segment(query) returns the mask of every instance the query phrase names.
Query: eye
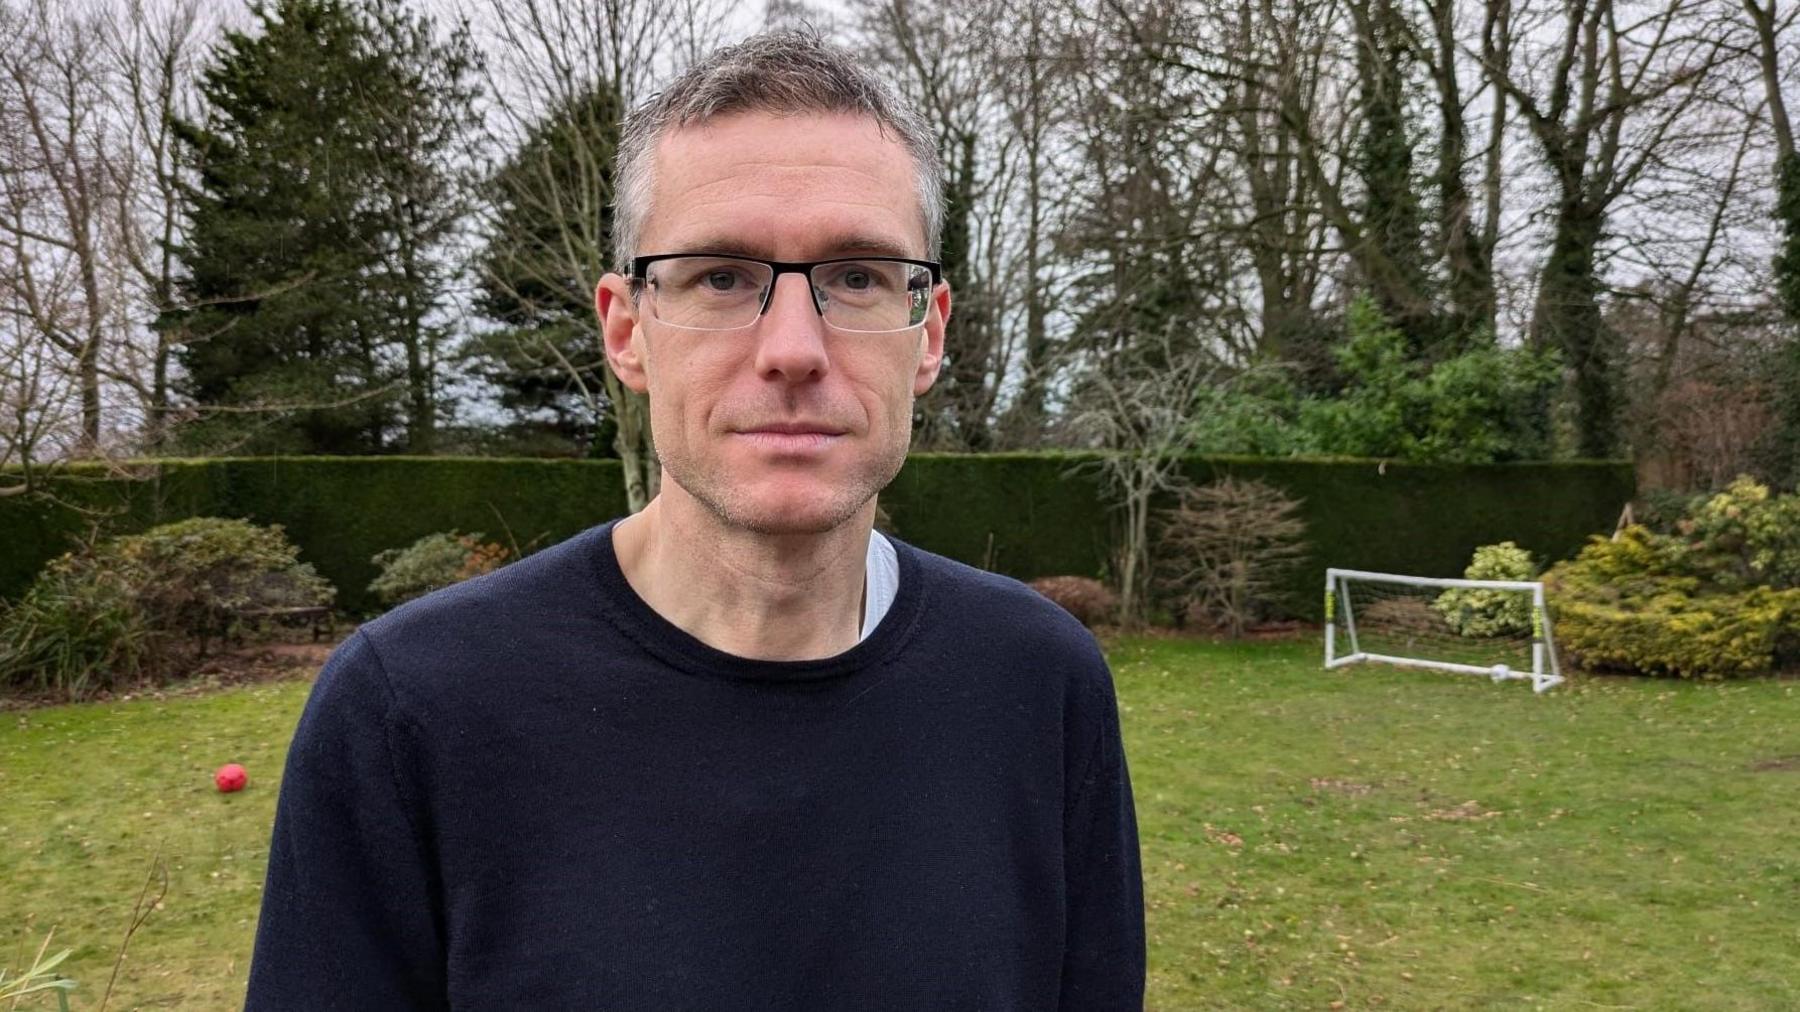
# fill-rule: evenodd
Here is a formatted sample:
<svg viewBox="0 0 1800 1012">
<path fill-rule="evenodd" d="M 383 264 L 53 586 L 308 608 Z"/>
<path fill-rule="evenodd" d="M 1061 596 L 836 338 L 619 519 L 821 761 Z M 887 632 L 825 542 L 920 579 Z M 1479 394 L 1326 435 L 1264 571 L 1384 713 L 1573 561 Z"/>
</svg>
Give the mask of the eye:
<svg viewBox="0 0 1800 1012">
<path fill-rule="evenodd" d="M 705 274 L 702 280 L 703 285 L 708 289 L 719 292 L 726 292 L 731 291 L 743 280 L 738 272 L 722 269 L 716 269 Z"/>
<path fill-rule="evenodd" d="M 860 269 L 853 268 L 844 272 L 839 283 L 845 288 L 852 291 L 862 291 L 874 286 L 875 280 L 868 272 Z"/>
</svg>

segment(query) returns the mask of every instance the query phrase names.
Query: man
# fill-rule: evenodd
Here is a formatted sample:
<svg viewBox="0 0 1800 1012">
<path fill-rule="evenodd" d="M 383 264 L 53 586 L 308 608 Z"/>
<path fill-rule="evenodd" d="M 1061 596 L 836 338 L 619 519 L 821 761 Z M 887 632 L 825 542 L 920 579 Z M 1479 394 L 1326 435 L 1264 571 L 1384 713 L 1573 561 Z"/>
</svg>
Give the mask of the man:
<svg viewBox="0 0 1800 1012">
<path fill-rule="evenodd" d="M 1091 635 L 1029 589 L 872 533 L 876 493 L 896 475 L 908 448 L 912 403 L 937 377 L 951 301 L 936 264 L 940 168 L 921 120 L 846 54 L 805 35 L 762 35 L 709 57 L 628 120 L 620 154 L 618 216 L 624 274 L 607 275 L 595 293 L 608 360 L 623 383 L 648 395 L 663 474 L 661 494 L 640 513 L 366 624 L 322 671 L 295 736 L 281 793 L 247 1002 L 252 1009 L 1140 1009 L 1145 971 L 1141 882 L 1133 806 L 1110 677 Z"/>
</svg>

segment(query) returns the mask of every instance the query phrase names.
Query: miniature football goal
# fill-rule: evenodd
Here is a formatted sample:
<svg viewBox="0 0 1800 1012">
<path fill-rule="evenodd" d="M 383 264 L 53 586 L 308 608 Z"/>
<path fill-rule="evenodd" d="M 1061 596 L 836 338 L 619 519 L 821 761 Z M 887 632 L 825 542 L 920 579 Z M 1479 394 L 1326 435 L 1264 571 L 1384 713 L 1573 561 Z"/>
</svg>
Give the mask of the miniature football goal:
<svg viewBox="0 0 1800 1012">
<path fill-rule="evenodd" d="M 1557 660 L 1552 627 L 1542 582 L 1433 578 L 1329 568 L 1325 579 L 1325 667 L 1330 669 L 1365 661 L 1489 676 L 1497 681 L 1530 679 L 1535 692 L 1542 693 L 1563 681 Z"/>
</svg>

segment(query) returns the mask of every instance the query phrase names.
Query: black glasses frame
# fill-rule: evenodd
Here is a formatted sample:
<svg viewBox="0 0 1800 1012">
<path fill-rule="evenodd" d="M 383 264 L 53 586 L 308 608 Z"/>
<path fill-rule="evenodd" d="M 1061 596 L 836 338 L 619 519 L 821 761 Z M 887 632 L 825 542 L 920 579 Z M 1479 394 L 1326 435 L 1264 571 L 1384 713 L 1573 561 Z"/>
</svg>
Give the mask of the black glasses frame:
<svg viewBox="0 0 1800 1012">
<path fill-rule="evenodd" d="M 635 292 L 641 292 L 648 281 L 648 268 L 658 262 L 677 259 L 706 258 L 760 264 L 770 268 L 772 273 L 758 310 L 757 316 L 766 315 L 776 283 L 783 274 L 797 273 L 808 279 L 807 289 L 816 311 L 823 318 L 824 308 L 819 302 L 818 293 L 810 278 L 810 271 L 817 267 L 836 263 L 859 262 L 899 263 L 929 268 L 933 290 L 943 280 L 941 263 L 928 260 L 887 256 L 847 256 L 807 262 L 778 261 L 738 255 L 697 252 L 683 252 L 634 257 L 631 262 L 630 282 Z"/>
</svg>

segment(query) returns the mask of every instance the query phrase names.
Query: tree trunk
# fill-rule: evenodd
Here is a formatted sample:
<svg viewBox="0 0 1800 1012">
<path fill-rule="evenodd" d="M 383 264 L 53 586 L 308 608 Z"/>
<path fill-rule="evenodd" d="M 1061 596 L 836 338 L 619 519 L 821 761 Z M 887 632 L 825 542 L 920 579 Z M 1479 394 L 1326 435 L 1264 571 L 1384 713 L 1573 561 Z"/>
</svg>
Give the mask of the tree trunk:
<svg viewBox="0 0 1800 1012">
<path fill-rule="evenodd" d="M 429 337 L 416 298 L 421 285 L 409 236 L 402 239 L 410 245 L 404 255 L 404 318 L 400 332 L 406 356 L 409 407 L 407 418 L 407 452 L 413 454 L 431 454 L 435 444 L 435 410 L 434 377 L 427 355 Z"/>
<path fill-rule="evenodd" d="M 1463 173 L 1467 141 L 1467 126 L 1463 113 L 1463 100 L 1457 74 L 1457 43 L 1454 32 L 1454 0 L 1438 0 L 1432 10 L 1437 46 L 1433 75 L 1438 84 L 1439 148 L 1436 168 L 1439 209 L 1438 238 L 1447 266 L 1447 287 L 1451 308 L 1447 353 L 1454 354 L 1473 348 L 1479 338 L 1491 341 L 1496 306 L 1490 259 L 1473 222 L 1473 201 Z"/>
<path fill-rule="evenodd" d="M 100 349 L 100 337 L 96 334 L 89 337 L 82 346 L 79 361 L 79 373 L 81 392 L 82 435 L 78 455 L 85 457 L 96 457 L 100 455 L 102 412 L 98 353 Z"/>
<path fill-rule="evenodd" d="M 1434 357 L 1442 328 L 1430 296 L 1421 231 L 1421 215 L 1413 179 L 1414 152 L 1406 115 L 1409 26 L 1391 0 L 1363 0 L 1349 4 L 1357 37 L 1354 41 L 1358 82 L 1358 101 L 1362 132 L 1355 159 L 1364 187 L 1359 225 L 1346 238 L 1360 235 L 1360 242 L 1352 242 L 1350 253 L 1365 274 L 1383 313 L 1403 331 L 1414 352 Z"/>
<path fill-rule="evenodd" d="M 1600 284 L 1596 272 L 1596 256 L 1605 220 L 1604 214 L 1577 197 L 1565 197 L 1558 211 L 1550 255 L 1541 273 L 1531 330 L 1534 342 L 1560 348 L 1565 366 L 1572 374 L 1577 408 L 1577 453 L 1584 458 L 1611 458 L 1620 451 L 1620 390 L 1617 373 L 1621 365 L 1617 335 L 1608 327 L 1599 307 Z"/>
<path fill-rule="evenodd" d="M 1508 114 L 1508 91 L 1498 83 L 1507 79 L 1511 71 L 1511 0 L 1489 0 L 1488 11 L 1483 30 L 1483 53 L 1493 95 L 1483 181 L 1483 219 L 1479 247 L 1483 261 L 1489 270 L 1486 312 L 1484 322 L 1491 331 L 1497 328 L 1497 301 L 1493 287 L 1492 264 L 1498 243 L 1503 196 L 1505 133 Z"/>
<path fill-rule="evenodd" d="M 660 482 L 660 469 L 655 453 L 653 434 L 650 426 L 648 401 L 644 396 L 628 390 L 609 369 L 603 373 L 608 402 L 617 423 L 615 446 L 621 460 L 628 509 L 632 514 L 642 510 L 658 493 Z"/>
<path fill-rule="evenodd" d="M 1141 473 L 1135 477 L 1144 484 L 1127 495 L 1127 513 L 1120 585 L 1120 622 L 1127 629 L 1139 629 L 1145 622 L 1145 605 L 1142 587 L 1148 554 L 1148 518 L 1150 510 L 1150 498 L 1157 484 Z M 1133 465 L 1140 472 L 1150 465 L 1140 461 Z"/>
</svg>

